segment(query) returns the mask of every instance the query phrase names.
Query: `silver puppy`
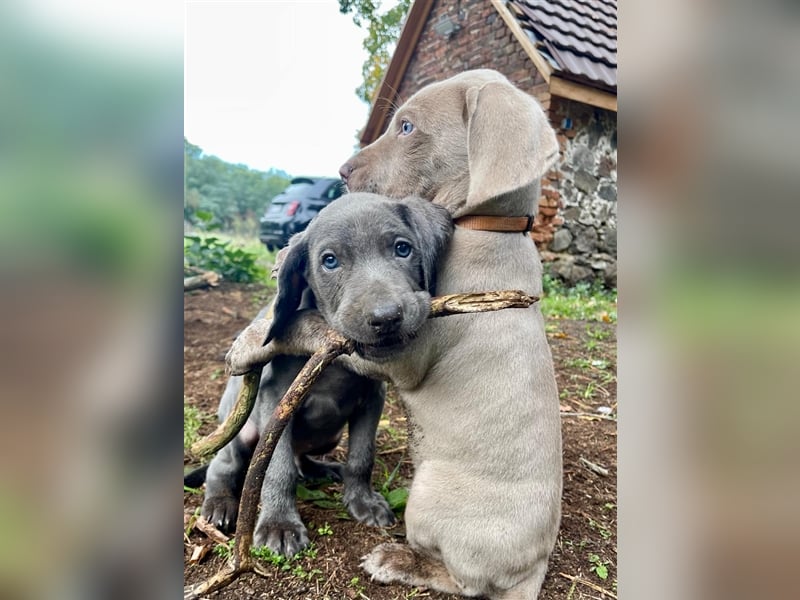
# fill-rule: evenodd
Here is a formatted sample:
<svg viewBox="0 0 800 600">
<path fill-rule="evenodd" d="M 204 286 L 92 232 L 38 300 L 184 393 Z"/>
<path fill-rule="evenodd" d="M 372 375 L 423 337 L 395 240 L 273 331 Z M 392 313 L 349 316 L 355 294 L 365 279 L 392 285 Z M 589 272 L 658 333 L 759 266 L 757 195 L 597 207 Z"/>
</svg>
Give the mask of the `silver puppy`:
<svg viewBox="0 0 800 600">
<path fill-rule="evenodd" d="M 559 528 L 562 479 L 560 416 L 552 359 L 539 306 L 430 320 L 392 361 L 374 363 L 354 356 L 340 358 L 340 363 L 361 374 L 387 377 L 395 382 L 415 426 L 413 450 L 415 473 L 405 515 L 408 545 L 383 543 L 364 558 L 363 566 L 377 581 L 429 587 L 446 592 L 510 600 L 534 600 L 538 596 Z M 477 69 L 423 88 L 397 110 L 385 134 L 341 167 L 349 188 L 400 197 L 415 193 L 448 210 L 451 215 L 525 216 L 534 213 L 540 178 L 556 160 L 559 146 L 540 106 L 495 71 Z M 532 240 L 523 234 L 465 229 L 457 224 L 438 274 L 438 294 L 516 288 L 537 296 L 542 292 L 540 259 Z M 316 346 L 321 328 L 319 315 L 307 313 L 282 328 L 281 336 L 262 346 L 271 321 L 254 322 L 232 347 L 227 360 L 233 372 L 245 372 L 251 364 L 269 360 L 275 353 L 307 352 Z"/>
<path fill-rule="evenodd" d="M 386 361 L 399 352 L 426 320 L 438 261 L 453 231 L 452 221 L 447 211 L 415 197 L 398 202 L 371 194 L 354 194 L 340 198 L 323 210 L 304 232 L 292 238 L 279 272 L 278 293 L 273 307 L 263 310 L 255 322 L 274 312 L 270 336 L 279 335 L 282 325 L 291 322 L 298 310 L 309 311 L 316 308 L 343 332 L 360 341 L 357 352 L 373 361 Z M 387 526 L 395 519 L 384 498 L 371 489 L 376 430 L 384 402 L 384 384 L 361 377 L 334 365 L 323 373 L 281 437 L 266 473 L 254 542 L 290 557 L 310 542 L 296 507 L 295 494 L 298 476 L 312 478 L 329 476 L 344 480 L 343 502 L 353 517 L 370 525 Z M 260 432 L 306 359 L 281 354 L 264 368 L 255 410 L 240 434 L 214 457 L 208 469 L 205 499 L 201 512 L 212 522 L 227 530 L 234 525 L 238 509 L 238 498 L 246 469 Z M 345 466 L 313 460 L 309 455 L 324 454 L 337 446 L 344 426 L 349 425 L 348 457 Z M 229 414 L 242 383 L 240 377 L 230 377 L 218 411 L 221 421 Z"/>
</svg>

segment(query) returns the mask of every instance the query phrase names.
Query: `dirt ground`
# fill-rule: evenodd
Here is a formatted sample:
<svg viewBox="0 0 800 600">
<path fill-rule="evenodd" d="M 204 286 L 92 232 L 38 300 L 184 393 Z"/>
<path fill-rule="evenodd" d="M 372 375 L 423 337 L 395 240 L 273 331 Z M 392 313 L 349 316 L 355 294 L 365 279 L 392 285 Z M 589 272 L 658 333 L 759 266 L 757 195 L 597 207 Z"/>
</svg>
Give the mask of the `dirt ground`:
<svg viewBox="0 0 800 600">
<path fill-rule="evenodd" d="M 616 597 L 617 560 L 616 437 L 616 336 L 614 324 L 566 320 L 549 320 L 547 330 L 554 357 L 561 399 L 564 463 L 564 486 L 561 528 L 540 598 L 544 600 L 566 599 L 583 600 Z M 246 574 L 227 588 L 208 596 L 213 599 L 332 600 L 346 599 L 391 600 L 418 598 L 441 600 L 457 597 L 424 589 L 374 584 L 359 567 L 359 559 L 380 542 L 403 537 L 403 522 L 386 531 L 349 520 L 341 507 L 321 507 L 310 500 L 299 501 L 300 511 L 316 551 L 294 562 L 285 571 L 271 565 L 269 578 Z M 213 416 L 225 384 L 224 357 L 232 339 L 268 300 L 271 292 L 261 286 L 224 284 L 217 289 L 185 293 L 184 320 L 184 401 Z M 391 390 L 377 438 L 378 455 L 373 480 L 378 489 L 400 462 L 399 474 L 390 487 L 407 486 L 414 471 L 407 453 L 405 414 Z M 190 584 L 204 579 L 223 567 L 225 559 L 212 551 L 194 565 L 190 559 L 195 546 L 216 545 L 194 528 L 184 539 L 185 583 Z M 202 502 L 202 495 L 184 492 L 184 533 Z M 341 484 L 327 484 L 318 488 L 334 500 L 341 491 Z M 216 423 L 209 418 L 200 433 L 209 433 Z M 345 453 L 339 448 L 332 456 L 341 460 Z"/>
</svg>

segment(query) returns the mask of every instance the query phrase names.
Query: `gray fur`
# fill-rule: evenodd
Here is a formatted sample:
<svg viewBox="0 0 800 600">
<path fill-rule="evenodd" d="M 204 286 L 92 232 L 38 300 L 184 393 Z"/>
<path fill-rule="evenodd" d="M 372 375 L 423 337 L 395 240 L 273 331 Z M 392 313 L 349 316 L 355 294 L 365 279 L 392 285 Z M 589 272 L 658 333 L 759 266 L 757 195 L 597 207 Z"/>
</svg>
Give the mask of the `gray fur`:
<svg viewBox="0 0 800 600">
<path fill-rule="evenodd" d="M 562 478 L 560 421 L 557 388 L 541 310 L 534 307 L 428 320 L 401 352 L 385 362 L 370 362 L 358 356 L 341 356 L 337 362 L 360 374 L 386 378 L 395 383 L 414 425 L 412 452 L 415 472 L 405 516 L 408 546 L 384 543 L 364 558 L 363 566 L 375 580 L 425 586 L 447 592 L 509 600 L 536 600 L 559 528 Z M 517 89 L 497 72 L 477 69 L 423 88 L 397 110 L 385 134 L 341 167 L 349 188 L 385 194 L 394 198 L 416 193 L 456 216 L 475 214 L 517 216 L 534 213 L 541 177 L 559 156 L 555 135 L 537 101 Z M 514 289 L 537 295 L 542 292 L 540 259 L 532 240 L 521 234 L 474 231 L 457 227 L 438 271 L 437 294 Z M 359 315 L 332 303 L 281 324 L 281 335 L 262 347 L 270 321 L 255 322 L 232 347 L 226 359 L 233 372 L 245 372 L 252 364 L 267 361 L 277 353 L 303 353 L 316 348 L 326 320 L 340 329 Z"/>
</svg>

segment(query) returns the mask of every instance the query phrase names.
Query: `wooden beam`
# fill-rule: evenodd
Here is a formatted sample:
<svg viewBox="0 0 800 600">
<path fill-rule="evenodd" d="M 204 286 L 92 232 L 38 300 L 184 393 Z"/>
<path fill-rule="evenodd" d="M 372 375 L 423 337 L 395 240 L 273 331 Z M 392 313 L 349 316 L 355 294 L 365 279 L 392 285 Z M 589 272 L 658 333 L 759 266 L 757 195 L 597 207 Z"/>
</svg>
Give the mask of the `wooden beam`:
<svg viewBox="0 0 800 600">
<path fill-rule="evenodd" d="M 554 76 L 550 80 L 550 91 L 552 95 L 561 97 L 573 100 L 608 110 L 617 112 L 617 99 L 616 95 Z"/>
<path fill-rule="evenodd" d="M 521 45 L 545 80 L 549 83 L 552 72 L 552 67 L 536 48 L 531 40 L 519 24 L 518 20 L 509 10 L 505 5 L 504 0 L 491 0 L 492 4 L 508 26 L 514 36 Z"/>
</svg>

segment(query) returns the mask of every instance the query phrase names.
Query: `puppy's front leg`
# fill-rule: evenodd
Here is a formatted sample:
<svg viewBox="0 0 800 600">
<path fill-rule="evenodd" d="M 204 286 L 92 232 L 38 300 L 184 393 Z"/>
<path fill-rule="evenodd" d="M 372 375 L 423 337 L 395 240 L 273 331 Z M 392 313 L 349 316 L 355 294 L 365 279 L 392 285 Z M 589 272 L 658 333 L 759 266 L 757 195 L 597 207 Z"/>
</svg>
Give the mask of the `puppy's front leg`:
<svg viewBox="0 0 800 600">
<path fill-rule="evenodd" d="M 261 509 L 254 533 L 254 546 L 267 546 L 274 552 L 290 557 L 304 549 L 309 543 L 308 534 L 297 509 L 295 496 L 298 474 L 294 461 L 294 456 L 291 444 L 291 433 L 292 423 L 290 422 L 278 442 L 266 473 L 261 496 Z"/>
<path fill-rule="evenodd" d="M 383 409 L 385 397 L 385 387 L 381 382 L 373 381 L 366 388 L 359 407 L 352 415 L 349 422 L 349 434 L 348 457 L 344 470 L 344 488 L 343 501 L 349 513 L 358 521 L 374 526 L 388 526 L 394 524 L 395 518 L 393 513 L 384 497 L 372 488 L 372 474 L 375 452 L 375 437 L 378 424 Z"/>
<path fill-rule="evenodd" d="M 232 441 L 221 449 L 213 458 L 206 473 L 206 488 L 204 501 L 202 507 L 202 515 L 219 529 L 225 532 L 232 531 L 236 522 L 239 504 L 239 497 L 247 468 L 252 454 L 253 446 L 244 441 L 241 435 L 237 435 Z M 245 427 L 255 427 L 249 422 Z"/>
</svg>

